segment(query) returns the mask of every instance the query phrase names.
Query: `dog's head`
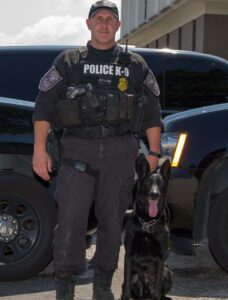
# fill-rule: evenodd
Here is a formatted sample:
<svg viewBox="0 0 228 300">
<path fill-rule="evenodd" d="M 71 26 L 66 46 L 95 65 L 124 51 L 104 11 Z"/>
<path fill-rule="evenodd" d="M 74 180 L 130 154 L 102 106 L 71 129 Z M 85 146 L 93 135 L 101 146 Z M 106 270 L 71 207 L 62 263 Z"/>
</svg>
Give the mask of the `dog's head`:
<svg viewBox="0 0 228 300">
<path fill-rule="evenodd" d="M 166 200 L 169 178 L 170 178 L 171 168 L 170 162 L 168 159 L 164 161 L 161 167 L 159 172 L 150 172 L 150 168 L 149 164 L 147 160 L 144 156 L 139 156 L 136 162 L 136 170 L 138 177 L 137 183 L 136 200 L 136 210 L 141 216 L 153 218 L 158 218 L 162 214 L 164 214 L 164 210 L 166 205 Z"/>
</svg>

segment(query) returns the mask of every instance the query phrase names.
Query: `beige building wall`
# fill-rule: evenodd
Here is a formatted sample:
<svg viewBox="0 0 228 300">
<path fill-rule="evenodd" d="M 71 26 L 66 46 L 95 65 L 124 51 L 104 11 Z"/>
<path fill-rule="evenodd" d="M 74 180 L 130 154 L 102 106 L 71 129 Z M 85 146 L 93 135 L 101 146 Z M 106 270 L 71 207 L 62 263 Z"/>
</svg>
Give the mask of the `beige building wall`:
<svg viewBox="0 0 228 300">
<path fill-rule="evenodd" d="M 146 20 L 136 28 L 124 34 L 118 42 L 125 44 L 127 38 L 129 44 L 132 44 L 138 47 L 161 48 L 167 48 L 185 50 L 189 50 L 203 52 L 221 56 L 228 59 L 228 36 L 227 32 L 228 26 L 228 0 L 181 0 L 177 1 L 173 1 L 172 5 L 161 11 L 156 15 Z M 128 19 L 128 11 L 124 17 L 124 12 L 122 10 L 122 16 L 123 22 Z M 142 2 L 144 0 L 137 0 Z M 154 3 L 146 1 L 148 3 Z"/>
<path fill-rule="evenodd" d="M 162 36 L 162 37 L 158 39 L 158 48 L 167 48 L 167 37 L 166 36 Z"/>
<path fill-rule="evenodd" d="M 222 56 L 228 59 L 228 16 L 214 15 L 207 15 L 205 16 L 204 29 L 204 52 L 210 53 L 215 55 Z"/>
<path fill-rule="evenodd" d="M 188 50 L 193 50 L 193 43 L 194 45 L 193 39 L 194 41 L 193 33 L 194 21 L 192 21 L 182 26 L 181 31 L 181 49 Z"/>
<path fill-rule="evenodd" d="M 173 31 L 169 34 L 169 48 L 174 49 L 178 49 L 179 47 L 179 29 L 177 29 Z"/>
<path fill-rule="evenodd" d="M 157 48 L 157 41 L 154 41 L 150 43 L 146 46 L 149 48 Z"/>
<path fill-rule="evenodd" d="M 204 23 L 205 17 L 204 15 L 196 19 L 196 34 L 195 41 L 196 45 L 195 50 L 199 52 L 205 52 L 204 49 L 204 27 L 205 29 Z"/>
</svg>

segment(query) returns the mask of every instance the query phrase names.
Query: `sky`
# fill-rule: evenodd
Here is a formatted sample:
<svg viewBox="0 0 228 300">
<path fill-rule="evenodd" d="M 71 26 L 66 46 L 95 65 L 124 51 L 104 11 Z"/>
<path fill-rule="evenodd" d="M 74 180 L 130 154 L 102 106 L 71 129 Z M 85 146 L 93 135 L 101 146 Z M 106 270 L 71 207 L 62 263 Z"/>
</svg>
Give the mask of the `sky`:
<svg viewBox="0 0 228 300">
<path fill-rule="evenodd" d="M 96 1 L 92 0 L 0 0 L 0 46 L 17 45 L 85 45 L 90 38 L 90 32 L 86 26 L 85 19 L 87 18 L 90 7 Z M 121 0 L 112 0 L 118 7 L 121 11 Z M 119 38 L 119 31 L 116 37 Z"/>
</svg>

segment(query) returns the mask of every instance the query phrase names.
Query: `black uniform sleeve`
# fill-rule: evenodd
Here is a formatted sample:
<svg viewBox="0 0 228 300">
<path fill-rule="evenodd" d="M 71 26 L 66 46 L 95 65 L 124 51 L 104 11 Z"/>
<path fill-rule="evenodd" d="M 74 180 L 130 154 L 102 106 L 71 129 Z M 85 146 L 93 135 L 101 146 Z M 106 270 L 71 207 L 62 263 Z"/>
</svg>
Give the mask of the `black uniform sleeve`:
<svg viewBox="0 0 228 300">
<path fill-rule="evenodd" d="M 162 119 L 161 114 L 161 109 L 159 99 L 160 92 L 158 84 L 152 72 L 143 58 L 139 55 L 134 53 L 133 56 L 133 65 L 134 69 L 135 79 L 138 84 L 138 89 L 143 91 L 146 96 L 147 100 L 145 104 L 144 111 L 144 118 L 142 126 L 142 130 L 144 131 L 149 128 L 154 127 L 163 127 Z"/>
<path fill-rule="evenodd" d="M 68 84 L 68 70 L 72 65 L 75 61 L 76 51 L 68 50 L 61 53 L 54 61 L 51 68 L 47 72 L 40 80 L 39 89 L 39 93 L 36 99 L 35 111 L 33 115 L 33 121 L 46 121 L 50 123 L 54 123 L 55 115 L 55 106 L 56 102 L 60 99 L 64 99 L 66 92 Z"/>
<path fill-rule="evenodd" d="M 150 94 L 149 99 L 145 105 L 145 111 L 144 118 L 142 126 L 142 130 L 144 131 L 149 128 L 155 127 L 159 127 L 163 128 L 163 124 L 161 115 L 161 111 L 160 107 L 159 98 L 153 95 L 151 95 Z"/>
</svg>

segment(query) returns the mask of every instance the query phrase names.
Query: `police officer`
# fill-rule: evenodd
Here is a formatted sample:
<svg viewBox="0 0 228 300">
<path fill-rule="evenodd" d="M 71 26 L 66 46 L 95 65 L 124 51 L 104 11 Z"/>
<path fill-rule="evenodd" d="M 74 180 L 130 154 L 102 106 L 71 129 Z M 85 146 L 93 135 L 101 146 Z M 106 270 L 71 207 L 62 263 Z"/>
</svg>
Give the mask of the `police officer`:
<svg viewBox="0 0 228 300">
<path fill-rule="evenodd" d="M 46 142 L 49 129 L 52 126 L 65 130 L 62 140 L 62 162 L 58 172 L 55 198 L 58 204 L 58 224 L 54 233 L 54 268 L 56 284 L 56 299 L 74 299 L 74 275 L 85 270 L 85 237 L 90 206 L 95 200 L 95 211 L 98 222 L 96 249 L 94 257 L 95 270 L 93 286 L 93 300 L 114 299 L 111 290 L 111 284 L 114 271 L 117 268 L 122 224 L 125 212 L 131 200 L 131 192 L 134 182 L 134 165 L 138 152 L 138 146 L 134 138 L 133 133 L 143 132 L 147 135 L 150 151 L 147 157 L 152 171 L 156 169 L 160 155 L 160 143 L 161 121 L 159 101 L 159 89 L 153 74 L 141 56 L 122 49 L 115 41 L 115 35 L 120 26 L 118 7 L 110 1 L 98 1 L 92 5 L 86 22 L 91 34 L 91 38 L 86 47 L 64 51 L 55 60 L 52 66 L 40 81 L 34 116 L 34 131 L 35 137 L 33 161 L 33 169 L 42 179 L 49 181 L 52 165 L 50 157 L 46 151 Z"/>
</svg>

